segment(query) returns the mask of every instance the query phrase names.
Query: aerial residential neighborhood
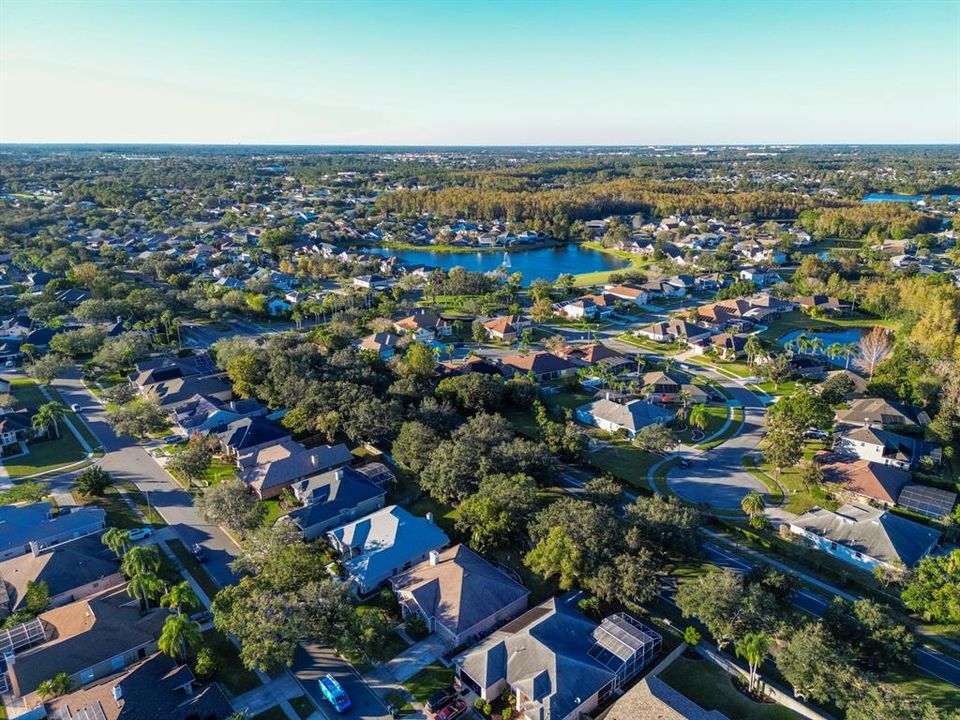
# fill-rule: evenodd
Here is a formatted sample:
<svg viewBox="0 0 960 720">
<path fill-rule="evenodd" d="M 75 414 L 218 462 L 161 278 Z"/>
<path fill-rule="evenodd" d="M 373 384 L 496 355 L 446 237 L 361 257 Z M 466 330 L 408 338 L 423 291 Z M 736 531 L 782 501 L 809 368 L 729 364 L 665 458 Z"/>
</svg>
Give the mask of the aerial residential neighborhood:
<svg viewBox="0 0 960 720">
<path fill-rule="evenodd" d="M 669 2 L 310 2 L 126 0 L 0 1 L 0 720 L 960 720 L 960 48 L 958 0 Z"/>
</svg>

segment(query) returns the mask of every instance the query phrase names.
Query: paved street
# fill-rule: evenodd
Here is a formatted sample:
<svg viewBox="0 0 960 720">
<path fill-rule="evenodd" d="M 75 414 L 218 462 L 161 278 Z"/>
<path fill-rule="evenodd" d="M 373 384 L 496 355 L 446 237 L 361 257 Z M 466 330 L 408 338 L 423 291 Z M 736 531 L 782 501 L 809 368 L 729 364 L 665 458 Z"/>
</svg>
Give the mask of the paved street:
<svg viewBox="0 0 960 720">
<path fill-rule="evenodd" d="M 232 540 L 220 529 L 203 521 L 193 507 L 191 495 L 180 487 L 135 440 L 125 437 L 118 437 L 106 421 L 106 411 L 97 399 L 83 385 L 78 371 L 74 371 L 69 377 L 56 380 L 54 384 L 68 405 L 77 404 L 82 408 L 81 416 L 102 445 L 106 454 L 99 464 L 117 478 L 130 480 L 147 496 L 150 503 L 160 514 L 181 540 L 189 547 L 198 542 L 206 548 L 208 557 L 205 567 L 218 584 L 223 585 L 234 582 L 234 576 L 228 565 L 234 559 L 237 549 Z M 72 475 L 56 477 L 53 482 L 54 490 L 64 490 L 72 481 Z"/>
<path fill-rule="evenodd" d="M 369 720 L 391 720 L 386 707 L 351 666 L 347 664 L 331 649 L 315 643 L 303 643 L 297 651 L 292 669 L 293 673 L 320 708 L 322 713 L 330 720 L 341 717 Z M 324 698 L 319 688 L 318 679 L 330 673 L 346 691 L 352 702 L 352 708 L 346 713 L 337 715 Z"/>
</svg>

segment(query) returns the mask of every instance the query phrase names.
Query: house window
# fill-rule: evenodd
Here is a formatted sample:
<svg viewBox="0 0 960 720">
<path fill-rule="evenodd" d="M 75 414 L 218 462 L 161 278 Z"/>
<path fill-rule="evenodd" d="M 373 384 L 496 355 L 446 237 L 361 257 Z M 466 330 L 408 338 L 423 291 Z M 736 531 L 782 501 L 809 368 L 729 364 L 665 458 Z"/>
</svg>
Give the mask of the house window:
<svg viewBox="0 0 960 720">
<path fill-rule="evenodd" d="M 123 655 L 118 655 L 111 659 L 110 663 L 113 670 L 118 670 L 122 669 L 125 665 L 125 661 Z"/>
<path fill-rule="evenodd" d="M 95 674 L 93 669 L 88 669 L 80 672 L 80 680 L 81 684 L 85 684 L 90 682 L 94 680 Z"/>
</svg>

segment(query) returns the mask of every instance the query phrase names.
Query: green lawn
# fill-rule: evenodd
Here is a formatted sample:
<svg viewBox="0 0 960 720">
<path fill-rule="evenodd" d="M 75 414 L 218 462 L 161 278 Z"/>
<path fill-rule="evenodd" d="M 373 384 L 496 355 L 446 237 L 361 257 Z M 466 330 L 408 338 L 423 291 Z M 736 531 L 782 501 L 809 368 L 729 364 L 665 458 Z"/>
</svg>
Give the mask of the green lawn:
<svg viewBox="0 0 960 720">
<path fill-rule="evenodd" d="M 628 441 L 615 441 L 610 445 L 596 452 L 585 454 L 585 461 L 635 487 L 649 489 L 647 478 L 648 469 L 662 458 L 642 450 L 634 446 Z"/>
<path fill-rule="evenodd" d="M 611 275 L 629 270 L 640 270 L 647 264 L 645 258 L 639 255 L 603 247 L 600 242 L 584 242 L 582 247 L 609 254 L 628 261 L 631 265 L 621 269 L 578 274 L 573 276 L 576 287 L 584 287 L 604 284 L 608 282 Z"/>
<path fill-rule="evenodd" d="M 33 480 L 29 480 L 15 484 L 7 490 L 0 493 L 0 505 L 6 505 L 26 502 L 27 503 L 34 503 L 39 502 L 49 494 L 49 484 Z"/>
<path fill-rule="evenodd" d="M 699 442 L 711 436 L 722 428 L 728 417 L 728 407 L 724 405 L 709 404 L 705 405 L 706 419 L 707 423 L 700 436 Z M 686 430 L 676 433 L 678 438 L 682 443 L 689 444 L 696 442 L 692 436 L 695 429 L 689 426 Z"/>
<path fill-rule="evenodd" d="M 305 720 L 310 717 L 313 713 L 317 711 L 316 707 L 309 697 L 305 695 L 300 696 L 289 699 L 288 702 L 293 708 L 301 720 Z"/>
<path fill-rule="evenodd" d="M 658 677 L 666 683 L 706 710 L 719 710 L 731 720 L 800 720 L 801 716 L 785 707 L 775 704 L 754 702 L 734 688 L 730 676 L 722 669 L 705 659 L 691 660 L 680 656 Z"/>
<path fill-rule="evenodd" d="M 742 406 L 737 405 L 731 408 L 731 422 L 721 434 L 708 442 L 702 442 L 697 446 L 702 449 L 711 449 L 725 442 L 731 437 L 738 432 L 744 420 L 744 411 Z M 707 437 L 710 437 L 709 432 Z"/>
<path fill-rule="evenodd" d="M 129 480 L 116 481 L 107 488 L 103 496 L 83 499 L 86 503 L 96 505 L 104 509 L 107 515 L 106 520 L 108 526 L 126 529 L 141 527 L 144 523 L 124 497 L 124 494 L 133 503 L 153 527 L 163 527 L 166 523 L 156 510 L 147 506 L 146 497 Z"/>
<path fill-rule="evenodd" d="M 390 660 L 398 655 L 408 648 L 406 641 L 398 634 L 392 630 L 386 633 L 382 644 L 376 650 L 370 660 L 355 657 L 348 653 L 343 653 L 347 660 L 351 662 L 361 674 L 367 672 L 373 668 L 373 663 L 381 664 Z M 386 611 L 374 604 L 362 604 L 357 606 L 357 613 L 361 615 L 368 613 L 380 614 L 383 619 L 392 624 L 393 620 Z"/>
<path fill-rule="evenodd" d="M 400 716 L 414 713 L 414 706 L 406 699 L 406 694 L 398 690 L 392 690 L 386 695 L 385 700 L 387 703 L 397 709 Z"/>
<path fill-rule="evenodd" d="M 211 601 L 220 589 L 217 585 L 199 562 L 195 559 L 193 555 L 179 539 L 166 540 L 166 543 L 180 563 L 201 588 Z"/>
<path fill-rule="evenodd" d="M 291 510 L 283 508 L 277 498 L 268 498 L 259 502 L 266 510 L 263 516 L 261 523 L 263 527 L 272 527 L 280 517 L 289 513 Z"/>
<path fill-rule="evenodd" d="M 766 475 L 769 479 L 777 479 L 787 492 L 787 503 L 785 507 L 788 511 L 799 514 L 805 512 L 813 507 L 818 506 L 833 510 L 837 508 L 838 504 L 830 498 L 823 488 L 813 487 L 808 490 L 804 488 L 800 480 L 801 472 L 799 465 L 783 469 L 778 478 L 776 469 L 761 456 L 755 468 Z M 810 462 L 817 453 L 825 449 L 823 441 L 808 439 L 804 444 L 803 461 Z M 754 472 L 757 477 L 763 480 L 761 476 Z"/>
<path fill-rule="evenodd" d="M 217 668 L 212 680 L 220 682 L 235 696 L 240 695 L 261 685 L 262 684 L 256 674 L 246 669 L 241 662 L 238 649 L 219 631 L 212 629 L 203 634 L 203 647 L 209 647 L 214 653 L 217 660 Z"/>
<path fill-rule="evenodd" d="M 452 683 L 455 671 L 452 667 L 448 668 L 439 663 L 434 663 L 427 666 L 407 680 L 404 685 L 407 691 L 420 703 L 425 703 L 433 693 L 448 686 Z"/>
<path fill-rule="evenodd" d="M 798 310 L 785 314 L 769 323 L 766 328 L 760 335 L 766 339 L 775 340 L 795 330 L 801 330 L 812 332 L 847 327 L 871 327 L 876 326 L 893 327 L 895 322 L 860 314 L 855 314 L 849 317 L 813 319 Z"/>
<path fill-rule="evenodd" d="M 616 337 L 617 340 L 651 352 L 666 356 L 677 354 L 684 351 L 686 347 L 674 342 L 658 342 L 645 337 L 639 337 L 630 333 L 624 333 Z"/>
<path fill-rule="evenodd" d="M 423 517 L 428 513 L 433 513 L 434 521 L 448 536 L 455 537 L 459 534 L 455 527 L 456 522 L 459 516 L 456 509 L 448 505 L 441 503 L 425 493 L 420 498 L 406 505 L 405 509 L 414 516 Z"/>
</svg>

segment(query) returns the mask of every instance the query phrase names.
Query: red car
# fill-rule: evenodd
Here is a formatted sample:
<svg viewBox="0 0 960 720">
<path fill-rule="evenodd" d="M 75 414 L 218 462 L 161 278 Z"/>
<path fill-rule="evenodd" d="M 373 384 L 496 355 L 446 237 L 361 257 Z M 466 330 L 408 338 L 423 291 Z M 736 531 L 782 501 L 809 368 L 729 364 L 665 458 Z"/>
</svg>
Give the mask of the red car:
<svg viewBox="0 0 960 720">
<path fill-rule="evenodd" d="M 452 720 L 457 717 L 458 717 L 467 710 L 467 702 L 461 698 L 458 698 L 440 710 L 435 716 L 436 720 Z"/>
</svg>

